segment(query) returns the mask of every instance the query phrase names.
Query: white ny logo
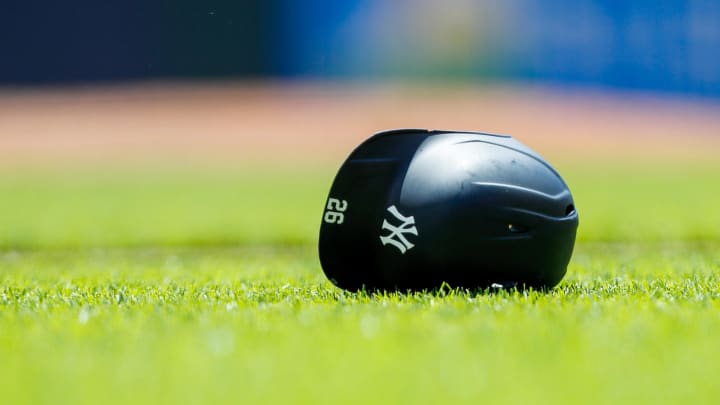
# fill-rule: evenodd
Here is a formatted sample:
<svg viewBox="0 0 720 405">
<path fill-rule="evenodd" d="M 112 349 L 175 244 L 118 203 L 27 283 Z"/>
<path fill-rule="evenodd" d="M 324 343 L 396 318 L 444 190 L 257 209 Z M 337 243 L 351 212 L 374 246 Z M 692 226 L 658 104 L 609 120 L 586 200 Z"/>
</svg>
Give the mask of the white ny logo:
<svg viewBox="0 0 720 405">
<path fill-rule="evenodd" d="M 400 213 L 394 205 L 387 208 L 387 209 L 397 220 L 402 222 L 398 227 L 391 224 L 386 220 L 383 221 L 382 228 L 384 230 L 388 230 L 391 232 L 386 236 L 380 236 L 380 239 L 383 245 L 391 244 L 400 250 L 403 255 L 408 250 L 415 246 L 407 240 L 405 234 L 419 235 L 415 225 L 415 221 L 413 216 L 406 217 Z"/>
</svg>

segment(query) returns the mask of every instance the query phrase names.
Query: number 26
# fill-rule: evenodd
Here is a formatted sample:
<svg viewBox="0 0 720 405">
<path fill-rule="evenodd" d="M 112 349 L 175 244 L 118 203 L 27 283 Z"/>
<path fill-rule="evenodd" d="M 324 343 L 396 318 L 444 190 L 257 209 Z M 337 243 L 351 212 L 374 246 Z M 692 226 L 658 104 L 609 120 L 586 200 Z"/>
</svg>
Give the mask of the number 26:
<svg viewBox="0 0 720 405">
<path fill-rule="evenodd" d="M 326 210 L 324 217 L 324 222 L 334 224 L 342 224 L 344 221 L 344 212 L 346 211 L 348 204 L 346 200 L 341 200 L 334 198 L 329 198 L 327 204 Z"/>
</svg>

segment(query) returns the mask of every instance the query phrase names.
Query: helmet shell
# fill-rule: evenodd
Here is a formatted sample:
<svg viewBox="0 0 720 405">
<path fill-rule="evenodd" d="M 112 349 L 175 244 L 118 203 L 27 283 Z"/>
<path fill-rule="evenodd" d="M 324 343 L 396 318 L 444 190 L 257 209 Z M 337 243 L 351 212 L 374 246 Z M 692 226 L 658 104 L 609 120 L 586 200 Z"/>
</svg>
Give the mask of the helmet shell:
<svg viewBox="0 0 720 405">
<path fill-rule="evenodd" d="M 563 278 L 573 250 L 578 222 L 578 215 L 570 190 L 555 169 L 534 151 L 511 137 L 475 132 L 431 131 L 419 129 L 405 129 L 382 132 L 370 138 L 353 151 L 336 176 L 327 199 L 319 236 L 320 262 L 327 277 L 337 286 L 349 290 L 414 290 L 439 288 L 444 282 L 453 287 L 480 289 L 496 284 L 541 289 L 553 287 Z"/>
</svg>

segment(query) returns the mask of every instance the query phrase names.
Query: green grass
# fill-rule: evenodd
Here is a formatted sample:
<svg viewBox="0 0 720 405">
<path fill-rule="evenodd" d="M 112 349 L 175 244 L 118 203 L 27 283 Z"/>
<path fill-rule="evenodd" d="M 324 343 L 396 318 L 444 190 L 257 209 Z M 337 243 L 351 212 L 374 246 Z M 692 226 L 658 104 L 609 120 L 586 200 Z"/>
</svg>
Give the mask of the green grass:
<svg viewBox="0 0 720 405">
<path fill-rule="evenodd" d="M 348 294 L 333 288 L 320 273 L 313 248 L 189 248 L 100 250 L 4 254 L 0 276 L 0 385 L 5 403 L 55 403 L 59 397 L 64 403 L 239 402 L 429 402 L 460 401 L 559 402 L 665 402 L 710 403 L 720 398 L 720 344 L 720 265 L 716 254 L 720 244 L 600 244 L 580 245 L 566 281 L 549 294 L 525 293 L 472 294 L 460 291 L 445 291 L 438 294 L 382 295 Z"/>
<path fill-rule="evenodd" d="M 0 403 L 287 403 L 447 402 L 578 403 L 715 403 L 720 401 L 720 222 L 720 164 L 645 167 L 585 165 L 559 167 L 572 188 L 581 216 L 580 240 L 565 280 L 550 293 L 512 292 L 481 294 L 450 290 L 434 293 L 370 295 L 345 293 L 328 284 L 320 269 L 314 248 L 322 206 L 335 169 L 217 170 L 119 170 L 89 173 L 72 170 L 0 173 Z"/>
<path fill-rule="evenodd" d="M 97 171 L 70 169 L 24 173 L 0 172 L 0 248 L 43 248 L 105 246 L 142 246 L 268 244 L 303 245 L 315 243 L 323 208 L 336 168 L 284 167 L 271 170 L 239 167 L 232 169 L 173 169 L 143 168 Z M 720 237 L 720 163 L 699 164 L 632 166 L 625 164 L 559 165 L 573 192 L 581 219 L 579 241 L 613 241 L 712 240 Z"/>
<path fill-rule="evenodd" d="M 334 175 L 334 170 L 304 169 L 265 170 L 256 168 L 246 169 L 164 169 L 148 168 L 83 171 L 76 169 L 64 169 L 54 172 L 37 171 L 28 173 L 0 174 L 0 246 L 8 248 L 54 248 L 100 246 L 122 246 L 262 244 L 308 244 L 316 237 L 325 199 Z"/>
</svg>

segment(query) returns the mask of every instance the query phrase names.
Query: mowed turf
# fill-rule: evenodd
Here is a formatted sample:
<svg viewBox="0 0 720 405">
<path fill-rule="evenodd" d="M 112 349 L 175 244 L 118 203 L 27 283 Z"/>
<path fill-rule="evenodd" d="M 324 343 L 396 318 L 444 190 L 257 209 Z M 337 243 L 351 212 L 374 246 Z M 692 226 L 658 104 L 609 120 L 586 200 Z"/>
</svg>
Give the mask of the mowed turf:
<svg viewBox="0 0 720 405">
<path fill-rule="evenodd" d="M 0 249 L 24 249 L 141 246 L 275 244 L 306 245 L 315 243 L 328 191 L 337 169 L 333 166 L 265 166 L 257 165 L 231 168 L 178 168 L 144 167 L 108 169 L 86 168 L 37 169 L 30 171 L 0 169 Z M 675 162 L 671 164 L 641 162 L 637 163 L 622 162 L 560 163 L 558 168 L 571 188 L 580 214 L 579 241 L 637 241 L 714 240 L 720 237 L 720 162 Z"/>
<path fill-rule="evenodd" d="M 336 168 L 317 167 L 196 169 L 68 170 L 24 172 L 4 170 L 0 178 L 0 403 L 94 403 L 389 402 L 637 403 L 679 402 L 712 403 L 720 401 L 720 192 L 720 163 L 605 164 L 588 162 L 558 165 L 573 190 L 581 220 L 579 242 L 566 279 L 550 293 L 524 292 L 479 293 L 446 289 L 437 293 L 367 295 L 342 292 L 324 280 L 316 255 L 315 243 L 323 204 Z"/>
</svg>

